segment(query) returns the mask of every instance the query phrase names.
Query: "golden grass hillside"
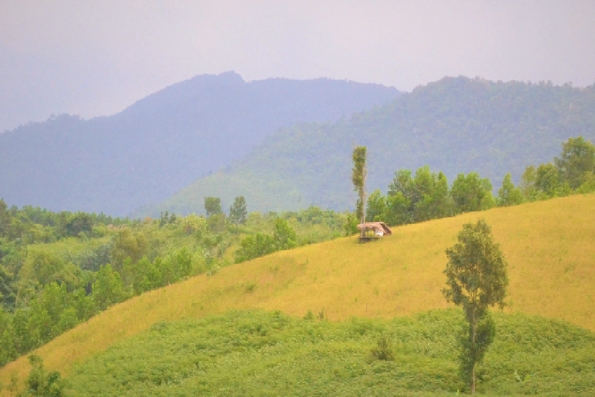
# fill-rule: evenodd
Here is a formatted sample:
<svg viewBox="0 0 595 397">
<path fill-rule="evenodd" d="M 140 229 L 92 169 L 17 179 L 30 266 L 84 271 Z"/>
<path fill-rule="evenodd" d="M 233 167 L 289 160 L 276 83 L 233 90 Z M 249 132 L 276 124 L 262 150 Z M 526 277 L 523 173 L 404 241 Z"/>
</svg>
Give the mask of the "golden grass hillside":
<svg viewBox="0 0 595 397">
<path fill-rule="evenodd" d="M 278 310 L 297 316 L 304 316 L 309 310 L 316 314 L 323 311 L 326 318 L 334 321 L 356 316 L 389 318 L 447 306 L 441 292 L 445 284 L 443 272 L 446 262 L 445 249 L 454 244 L 463 224 L 483 218 L 492 226 L 493 234 L 508 261 L 510 283 L 507 310 L 561 319 L 595 331 L 595 210 L 595 195 L 569 197 L 476 213 L 395 228 L 394 234 L 378 242 L 361 245 L 352 237 L 278 253 L 259 259 L 225 268 L 213 276 L 201 276 L 145 294 L 113 307 L 52 341 L 34 353 L 43 357 L 48 368 L 68 374 L 73 365 L 123 339 L 141 332 L 156 322 L 203 316 L 232 309 L 262 308 L 268 310 Z M 14 373 L 22 380 L 29 370 L 26 358 L 22 358 L 0 369 L 0 381 L 6 385 Z"/>
</svg>

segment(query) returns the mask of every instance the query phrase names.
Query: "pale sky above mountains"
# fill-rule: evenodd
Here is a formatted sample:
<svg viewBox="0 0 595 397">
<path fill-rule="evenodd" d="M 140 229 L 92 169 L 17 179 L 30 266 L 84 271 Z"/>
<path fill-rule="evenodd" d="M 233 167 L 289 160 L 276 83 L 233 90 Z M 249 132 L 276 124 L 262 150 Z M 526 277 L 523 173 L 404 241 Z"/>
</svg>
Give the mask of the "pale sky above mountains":
<svg viewBox="0 0 595 397">
<path fill-rule="evenodd" d="M 66 113 L 77 114 L 85 118 L 116 113 L 146 95 L 199 74 L 218 74 L 232 69 L 248 81 L 276 77 L 307 79 L 322 77 L 385 84 L 406 91 L 446 76 L 482 77 L 490 80 L 551 81 L 555 84 L 570 82 L 577 86 L 595 84 L 595 0 L 472 0 L 434 1 L 264 0 L 170 1 L 132 0 L 0 0 L 0 132 L 30 121 L 42 121 L 52 114 Z"/>
</svg>

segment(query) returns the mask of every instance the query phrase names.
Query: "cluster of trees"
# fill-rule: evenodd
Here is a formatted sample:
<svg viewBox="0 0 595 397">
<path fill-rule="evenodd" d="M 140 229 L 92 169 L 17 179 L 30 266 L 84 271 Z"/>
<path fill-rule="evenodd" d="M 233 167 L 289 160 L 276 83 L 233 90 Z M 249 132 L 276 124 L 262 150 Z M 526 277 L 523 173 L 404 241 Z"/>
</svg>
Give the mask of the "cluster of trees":
<svg viewBox="0 0 595 397">
<path fill-rule="evenodd" d="M 580 136 L 576 138 L 570 138 L 564 143 L 560 157 L 556 157 L 553 162 L 534 166 L 527 167 L 523 175 L 518 191 L 511 190 L 508 194 L 514 197 L 512 201 L 519 196 L 523 197 L 515 201 L 520 202 L 524 200 L 536 200 L 567 195 L 575 192 L 584 193 L 595 191 L 595 146 Z"/>
<path fill-rule="evenodd" d="M 149 290 L 161 287 L 207 270 L 208 263 L 201 254 L 186 247 L 154 257 L 149 248 L 150 242 L 142 231 L 133 232 L 128 227 L 113 235 L 108 243 L 109 249 L 105 264 L 99 264 L 97 271 L 82 269 L 84 261 L 73 257 L 73 262 L 68 262 L 58 255 L 45 250 L 31 251 L 24 258 L 24 262 L 14 275 L 2 266 L 2 284 L 7 295 L 3 294 L 0 309 L 0 365 L 5 363 L 43 344 L 112 305 Z"/>
<path fill-rule="evenodd" d="M 291 249 L 297 246 L 297 237 L 296 233 L 286 220 L 278 217 L 275 221 L 274 231 L 272 235 L 264 233 L 256 233 L 241 240 L 241 247 L 236 252 L 235 257 L 236 263 L 242 262 L 269 254 L 281 250 Z"/>
<path fill-rule="evenodd" d="M 113 304 L 152 289 L 158 288 L 216 267 L 223 253 L 230 243 L 229 237 L 210 231 L 204 218 L 193 215 L 183 218 L 162 215 L 160 220 L 133 221 L 81 213 L 57 213 L 28 207 L 7 209 L 5 202 L 0 199 L 0 220 L 2 227 L 0 233 L 0 366 L 35 348 Z"/>
<path fill-rule="evenodd" d="M 381 220 L 393 225 L 399 225 L 412 223 L 450 216 L 463 212 L 476 211 L 488 209 L 496 205 L 496 200 L 492 194 L 492 185 L 487 178 L 481 178 L 479 174 L 472 172 L 468 174 L 459 174 L 450 188 L 446 177 L 442 172 L 433 173 L 428 166 L 417 169 L 414 175 L 410 170 L 400 170 L 396 172 L 393 180 L 389 186 L 386 197 L 378 189 L 371 193 L 367 201 L 366 214 L 366 221 Z"/>
<path fill-rule="evenodd" d="M 492 193 L 493 188 L 490 181 L 474 172 L 458 175 L 450 187 L 446 177 L 442 172 L 434 173 L 427 166 L 418 169 L 414 174 L 409 170 L 400 170 L 396 172 L 385 197 L 378 189 L 371 193 L 367 199 L 366 220 L 381 220 L 393 225 L 401 225 L 450 216 L 465 212 L 484 210 L 497 206 L 506 206 L 577 193 L 595 192 L 595 146 L 581 137 L 568 139 L 563 145 L 561 155 L 550 163 L 527 167 L 523 175 L 519 186 L 515 186 L 510 174 L 506 174 L 495 198 Z"/>
<path fill-rule="evenodd" d="M 346 215 L 313 207 L 297 212 L 260 214 L 247 212 L 246 201 L 242 196 L 236 198 L 227 216 L 223 213 L 219 198 L 207 197 L 205 201 L 206 217 L 193 214 L 183 217 L 163 212 L 158 219 L 132 220 L 82 213 L 57 213 L 37 208 L 8 208 L 4 201 L 0 199 L 0 366 L 39 346 L 112 305 L 149 290 L 155 289 L 201 273 L 214 274 L 220 267 L 231 263 L 223 257 L 231 245 L 237 244 L 244 260 L 278 250 L 330 239 L 341 235 Z"/>
</svg>

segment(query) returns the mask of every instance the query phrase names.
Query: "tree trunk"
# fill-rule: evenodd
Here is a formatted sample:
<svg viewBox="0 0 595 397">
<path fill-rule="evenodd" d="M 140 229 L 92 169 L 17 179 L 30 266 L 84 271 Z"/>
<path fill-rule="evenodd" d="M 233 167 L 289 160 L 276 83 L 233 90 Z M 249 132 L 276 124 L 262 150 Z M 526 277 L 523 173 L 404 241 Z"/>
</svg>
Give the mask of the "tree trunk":
<svg viewBox="0 0 595 397">
<path fill-rule="evenodd" d="M 471 394 L 474 395 L 476 387 L 476 349 L 477 351 L 476 344 L 476 336 L 477 322 L 475 310 L 474 309 L 472 316 L 472 332 L 471 349 L 472 359 L 471 382 Z"/>
</svg>

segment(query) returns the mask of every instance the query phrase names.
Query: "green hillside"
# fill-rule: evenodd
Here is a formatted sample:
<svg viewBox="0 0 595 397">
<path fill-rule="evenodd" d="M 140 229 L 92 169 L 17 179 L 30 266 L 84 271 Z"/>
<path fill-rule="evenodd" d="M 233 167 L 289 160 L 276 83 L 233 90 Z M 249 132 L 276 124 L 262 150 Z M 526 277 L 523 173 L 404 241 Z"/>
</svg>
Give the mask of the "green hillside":
<svg viewBox="0 0 595 397">
<path fill-rule="evenodd" d="M 434 172 L 443 171 L 450 182 L 460 173 L 476 172 L 490 180 L 497 191 L 505 174 L 510 172 L 517 183 L 526 166 L 548 162 L 559 153 L 563 140 L 581 135 L 588 141 L 595 140 L 595 85 L 582 89 L 569 86 L 555 86 L 545 83 L 497 82 L 459 77 L 448 78 L 417 88 L 411 93 L 403 94 L 390 103 L 333 124 L 301 124 L 286 128 L 269 137 L 246 158 L 232 167 L 196 181 L 159 205 L 145 208 L 137 214 L 157 215 L 161 211 L 169 210 L 177 213 L 202 212 L 204 196 L 219 196 L 227 209 L 235 196 L 244 195 L 251 211 L 288 210 L 304 208 L 312 204 L 341 211 L 353 207 L 356 199 L 350 183 L 351 153 L 355 145 L 368 146 L 368 192 L 378 188 L 385 190 L 398 169 L 416 169 L 428 164 Z"/>
<path fill-rule="evenodd" d="M 595 302 L 595 269 L 593 265 L 595 229 L 595 194 L 573 196 L 473 213 L 394 228 L 394 234 L 377 243 L 361 245 L 352 237 L 275 253 L 258 259 L 226 267 L 210 275 L 205 274 L 143 294 L 107 309 L 34 351 L 46 361 L 47 367 L 68 376 L 94 356 L 119 343 L 134 343 L 134 337 L 164 322 L 200 319 L 234 310 L 278 310 L 287 315 L 302 318 L 310 312 L 333 322 L 343 322 L 353 317 L 379 319 L 402 318 L 431 310 L 448 308 L 441 291 L 445 284 L 443 271 L 446 263 L 445 249 L 453 245 L 463 224 L 483 218 L 492 226 L 493 234 L 508 261 L 510 283 L 505 314 L 524 314 L 558 320 L 594 331 L 595 325 L 592 309 Z M 545 370 L 545 376 L 555 377 L 568 368 L 594 368 L 571 350 L 574 336 L 563 336 L 564 343 L 554 343 L 561 350 L 556 353 L 563 362 Z M 0 382 L 7 386 L 13 373 L 22 381 L 30 369 L 24 356 L 0 369 Z M 508 368 L 504 373 L 510 383 L 515 384 L 514 369 Z M 534 353 L 548 361 L 548 352 L 535 349 Z M 530 359 L 525 356 L 521 361 L 533 362 L 541 358 Z M 541 343 L 542 338 L 534 336 L 532 343 Z M 573 381 L 563 382 L 561 387 L 570 387 Z M 526 374 L 517 369 L 519 376 L 524 380 Z M 369 346 L 370 339 L 364 339 L 363 345 Z M 546 321 L 543 332 L 551 327 Z M 574 335 L 571 326 L 567 335 Z M 498 321 L 508 321 L 504 316 Z"/>
<path fill-rule="evenodd" d="M 166 323 L 158 323 L 139 335 L 113 346 L 76 369 L 68 379 L 73 394 L 79 396 L 188 396 L 201 395 L 224 396 L 363 396 L 450 396 L 466 389 L 457 374 L 455 341 L 462 319 L 457 310 L 427 312 L 411 317 L 383 320 L 352 319 L 341 323 L 326 322 L 315 318 L 296 319 L 277 312 L 233 312 L 220 316 Z M 524 395 L 557 396 L 567 393 L 577 396 L 591 396 L 595 388 L 595 334 L 560 322 L 522 315 L 500 315 L 496 316 L 498 335 L 481 370 L 479 392 L 486 395 Z M 378 341 L 383 337 L 389 341 L 387 348 L 380 349 Z M 372 351 L 390 353 L 385 357 Z"/>
</svg>

